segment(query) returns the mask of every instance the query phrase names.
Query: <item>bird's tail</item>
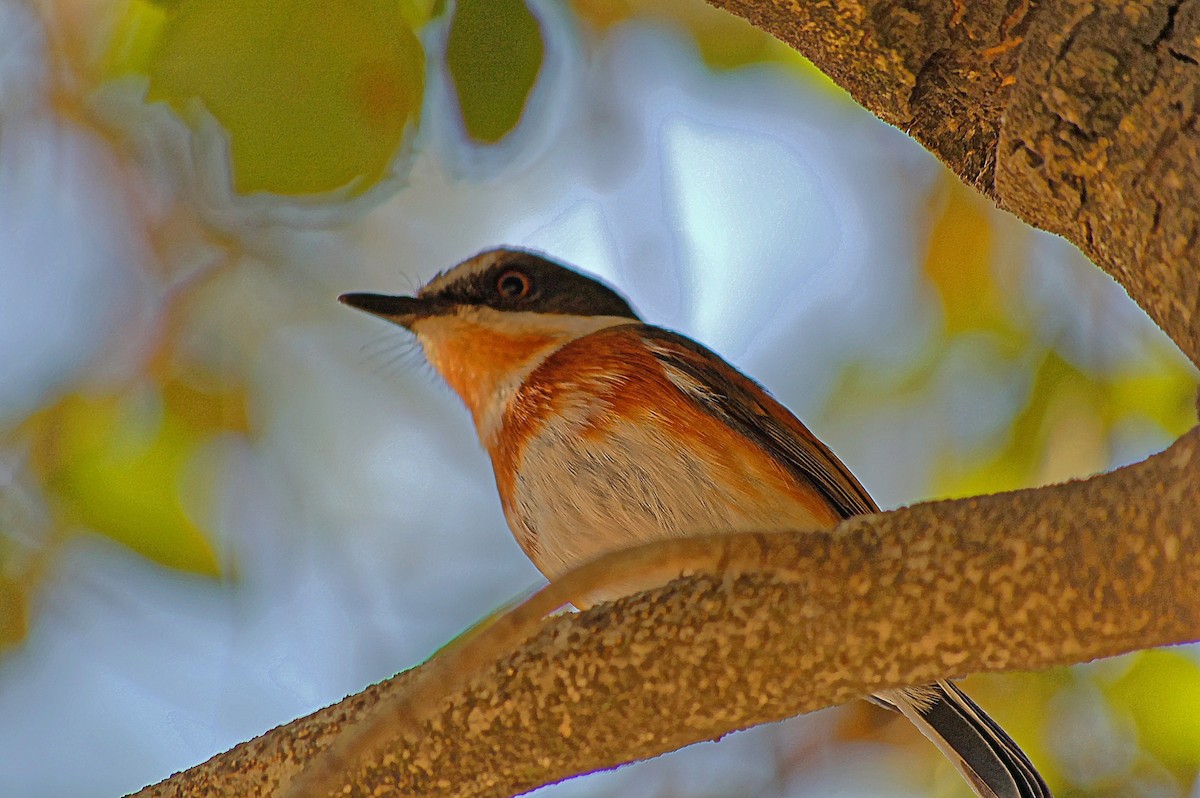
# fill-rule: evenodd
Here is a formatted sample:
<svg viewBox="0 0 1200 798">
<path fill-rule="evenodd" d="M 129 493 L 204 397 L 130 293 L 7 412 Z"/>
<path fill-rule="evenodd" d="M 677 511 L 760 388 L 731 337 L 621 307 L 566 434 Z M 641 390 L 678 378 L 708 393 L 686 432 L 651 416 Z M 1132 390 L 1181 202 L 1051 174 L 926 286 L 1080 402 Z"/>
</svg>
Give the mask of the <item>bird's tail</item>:
<svg viewBox="0 0 1200 798">
<path fill-rule="evenodd" d="M 946 680 L 929 685 L 881 693 L 876 698 L 899 711 L 941 750 L 981 798 L 1052 798 L 1049 789 L 1027 757 L 1010 737 L 972 700 L 955 685 Z"/>
</svg>

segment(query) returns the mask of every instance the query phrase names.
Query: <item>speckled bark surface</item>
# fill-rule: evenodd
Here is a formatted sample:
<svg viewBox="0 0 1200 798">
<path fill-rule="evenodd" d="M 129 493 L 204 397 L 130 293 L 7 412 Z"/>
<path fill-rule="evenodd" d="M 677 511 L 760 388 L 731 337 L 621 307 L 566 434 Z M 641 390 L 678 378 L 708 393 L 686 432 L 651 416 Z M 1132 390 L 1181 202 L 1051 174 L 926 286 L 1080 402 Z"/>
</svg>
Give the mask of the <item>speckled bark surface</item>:
<svg viewBox="0 0 1200 798">
<path fill-rule="evenodd" d="M 352 768 L 344 795 L 504 796 L 579 773 L 643 757 L 759 723 L 835 704 L 883 688 L 978 672 L 1066 664 L 1200 637 L 1200 433 L 1194 430 L 1166 451 L 1138 465 L 1083 482 L 960 501 L 927 504 L 845 523 L 835 533 L 778 533 L 672 543 L 668 557 L 709 573 L 575 616 L 561 616 L 479 635 L 483 651 L 468 645 L 446 658 L 261 737 L 142 794 L 146 796 L 272 796 L 380 695 L 389 709 L 417 682 L 417 700 L 401 707 L 407 716 L 427 717 L 367 766 Z"/>
<path fill-rule="evenodd" d="M 1200 256 L 1195 248 L 1200 231 L 1200 133 L 1197 104 L 1200 94 L 1200 0 L 931 0 L 917 4 L 887 0 L 709 0 L 744 17 L 801 51 L 877 116 L 911 133 L 968 183 L 1032 225 L 1063 235 L 1123 284 L 1156 322 L 1200 365 Z"/>
</svg>

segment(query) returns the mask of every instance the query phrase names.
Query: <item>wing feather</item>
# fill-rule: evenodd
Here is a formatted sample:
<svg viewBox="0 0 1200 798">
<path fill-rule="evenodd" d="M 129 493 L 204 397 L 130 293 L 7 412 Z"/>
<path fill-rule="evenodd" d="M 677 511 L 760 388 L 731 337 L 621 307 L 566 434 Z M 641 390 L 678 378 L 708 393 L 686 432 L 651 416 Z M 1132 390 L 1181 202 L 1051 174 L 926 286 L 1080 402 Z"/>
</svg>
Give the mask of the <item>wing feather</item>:
<svg viewBox="0 0 1200 798">
<path fill-rule="evenodd" d="M 771 457 L 797 479 L 818 491 L 842 518 L 878 512 L 878 506 L 845 465 L 793 415 L 756 383 L 743 375 L 710 350 L 677 333 L 648 325 L 641 328 L 643 340 L 672 380 L 703 409 L 760 446 Z"/>
</svg>

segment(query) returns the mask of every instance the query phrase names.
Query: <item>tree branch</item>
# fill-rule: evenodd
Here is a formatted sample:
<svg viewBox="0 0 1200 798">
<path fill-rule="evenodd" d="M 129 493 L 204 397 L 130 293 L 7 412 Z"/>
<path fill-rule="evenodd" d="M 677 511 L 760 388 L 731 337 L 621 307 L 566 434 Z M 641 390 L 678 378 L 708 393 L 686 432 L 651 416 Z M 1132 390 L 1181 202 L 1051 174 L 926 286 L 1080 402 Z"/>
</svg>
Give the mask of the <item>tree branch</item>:
<svg viewBox="0 0 1200 798">
<path fill-rule="evenodd" d="M 485 630 L 450 654 L 270 733 L 138 794 L 142 796 L 275 796 L 321 751 L 377 704 L 395 712 L 393 732 L 419 724 L 419 734 L 409 733 L 342 775 L 352 797 L 392 788 L 408 796 L 506 796 L 583 772 L 653 755 L 738 729 L 841 703 L 877 690 L 984 671 L 1043 668 L 1200 638 L 1200 432 L 1199 427 L 1146 462 L 1081 482 L 977 498 L 926 504 L 847 522 L 829 532 L 747 534 L 669 543 L 669 561 L 688 556 L 706 572 L 587 612 Z M 623 557 L 644 563 L 646 550 L 621 553 L 556 583 L 556 601 L 588 586 L 597 569 L 623 567 Z M 518 645 L 532 623 L 533 637 Z M 511 651 L 497 660 L 490 651 Z"/>
<path fill-rule="evenodd" d="M 1118 281 L 1194 362 L 1200 366 L 1200 213 L 1195 186 L 1200 167 L 1200 0 L 931 0 L 917 4 L 880 0 L 797 2 L 793 0 L 709 0 L 738 14 L 802 52 L 874 114 L 910 133 L 969 184 L 1032 225 L 1064 236 Z"/>
</svg>

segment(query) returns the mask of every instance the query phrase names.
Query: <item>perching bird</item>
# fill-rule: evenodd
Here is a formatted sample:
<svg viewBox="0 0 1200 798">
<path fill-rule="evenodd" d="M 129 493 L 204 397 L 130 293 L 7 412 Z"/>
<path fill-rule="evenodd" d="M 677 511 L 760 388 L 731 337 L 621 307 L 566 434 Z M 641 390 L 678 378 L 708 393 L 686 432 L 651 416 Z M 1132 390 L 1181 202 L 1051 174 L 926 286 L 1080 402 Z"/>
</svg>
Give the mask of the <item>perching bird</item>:
<svg viewBox="0 0 1200 798">
<path fill-rule="evenodd" d="M 642 322 L 624 298 L 602 283 L 531 252 L 497 248 L 477 255 L 426 284 L 415 297 L 352 293 L 340 301 L 413 331 L 430 362 L 470 409 L 480 441 L 490 455 L 505 516 L 518 543 L 535 565 L 550 579 L 602 554 L 652 540 L 718 531 L 829 527 L 853 515 L 878 512 L 878 507 L 847 468 L 789 411 L 717 355 L 684 336 Z M 904 714 L 945 754 L 981 798 L 1039 798 L 1051 794 L 1030 761 L 1002 729 L 954 684 L 945 682 L 878 694 L 875 700 Z M 638 589 L 615 578 L 611 598 Z"/>
</svg>

